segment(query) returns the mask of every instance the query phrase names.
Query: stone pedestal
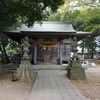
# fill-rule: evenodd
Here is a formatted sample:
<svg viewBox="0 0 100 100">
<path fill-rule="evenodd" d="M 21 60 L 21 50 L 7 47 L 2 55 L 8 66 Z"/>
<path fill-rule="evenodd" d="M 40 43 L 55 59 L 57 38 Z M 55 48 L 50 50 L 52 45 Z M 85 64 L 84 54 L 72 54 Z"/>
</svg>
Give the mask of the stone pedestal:
<svg viewBox="0 0 100 100">
<path fill-rule="evenodd" d="M 17 70 L 17 75 L 18 79 L 19 79 L 23 82 L 31 82 L 30 74 L 29 70 L 30 64 L 29 60 L 22 60 L 20 65 L 18 69 Z"/>
<path fill-rule="evenodd" d="M 20 81 L 25 82 L 31 82 L 35 80 L 37 73 L 38 72 L 35 72 L 31 66 L 30 61 L 28 60 L 22 60 L 20 65 L 18 69 L 17 67 L 17 77 Z"/>
<path fill-rule="evenodd" d="M 85 70 L 86 69 L 82 68 L 79 60 L 74 60 L 70 63 L 70 67 L 68 67 L 67 72 L 67 76 L 68 78 L 74 80 L 79 79 L 83 80 L 81 79 L 86 79 Z"/>
</svg>

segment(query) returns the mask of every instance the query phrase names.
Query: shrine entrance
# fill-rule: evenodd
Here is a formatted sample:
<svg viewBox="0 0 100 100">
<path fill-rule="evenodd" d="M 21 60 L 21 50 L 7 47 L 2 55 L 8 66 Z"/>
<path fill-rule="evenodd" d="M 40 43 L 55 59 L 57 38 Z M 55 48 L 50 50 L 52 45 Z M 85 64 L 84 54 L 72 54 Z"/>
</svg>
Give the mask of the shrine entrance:
<svg viewBox="0 0 100 100">
<path fill-rule="evenodd" d="M 49 49 L 42 49 L 42 48 L 38 50 L 40 52 L 37 52 L 37 58 L 36 65 L 40 64 L 39 65 L 41 64 L 42 65 L 58 65 L 58 61 L 57 63 L 58 57 L 57 52 L 54 52 L 55 49 L 47 50 Z"/>
<path fill-rule="evenodd" d="M 37 52 L 36 50 L 37 54 L 36 56 L 37 60 L 37 65 L 38 63 L 38 62 L 45 63 L 45 64 L 48 63 L 49 65 L 49 63 L 53 64 L 57 64 L 58 63 L 57 60 L 59 57 L 59 43 L 58 42 L 48 41 L 43 42 L 45 43 L 41 42 L 38 42 L 36 43 L 37 47 L 36 46 L 37 50 L 36 48 Z M 35 51 L 35 48 L 34 49 Z M 34 54 L 35 54 L 35 53 L 34 52 Z"/>
<path fill-rule="evenodd" d="M 43 61 L 48 63 L 52 63 L 52 50 L 45 50 L 45 51 L 43 55 Z"/>
<path fill-rule="evenodd" d="M 63 62 L 68 62 L 70 58 L 71 47 L 70 46 L 70 38 L 68 39 L 59 40 L 55 38 L 56 39 L 51 38 L 53 39 L 48 39 L 48 42 L 46 39 L 42 39 L 41 42 L 39 38 L 37 41 L 35 40 L 32 41 L 30 38 L 32 44 L 32 48 L 30 50 L 33 56 L 32 55 L 33 64 L 45 63 L 46 65 L 46 63 L 49 64 L 56 64 L 60 65 L 58 64 L 62 65 Z M 33 47 L 33 51 L 32 49 Z"/>
</svg>

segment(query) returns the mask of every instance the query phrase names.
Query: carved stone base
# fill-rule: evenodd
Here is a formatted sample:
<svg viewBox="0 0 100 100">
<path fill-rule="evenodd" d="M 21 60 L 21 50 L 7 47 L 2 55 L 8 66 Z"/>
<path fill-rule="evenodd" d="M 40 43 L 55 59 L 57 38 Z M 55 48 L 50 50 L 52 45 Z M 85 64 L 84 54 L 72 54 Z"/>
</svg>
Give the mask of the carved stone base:
<svg viewBox="0 0 100 100">
<path fill-rule="evenodd" d="M 73 80 L 82 79 L 80 80 L 85 79 L 86 79 L 85 70 L 82 68 L 68 68 L 67 75 L 68 78 Z"/>
<path fill-rule="evenodd" d="M 34 81 L 35 78 L 37 74 L 38 73 L 34 72 L 34 71 L 30 64 L 30 61 L 28 60 L 22 60 L 22 61 L 19 68 L 17 70 L 17 77 L 20 81 L 25 82 L 30 82 Z"/>
<path fill-rule="evenodd" d="M 72 66 L 68 68 L 67 71 L 67 77 L 70 79 L 74 80 L 81 79 L 81 80 L 86 79 L 85 70 L 85 69 L 81 67 L 80 62 L 76 60 L 77 61 L 72 61 L 71 65 Z"/>
</svg>

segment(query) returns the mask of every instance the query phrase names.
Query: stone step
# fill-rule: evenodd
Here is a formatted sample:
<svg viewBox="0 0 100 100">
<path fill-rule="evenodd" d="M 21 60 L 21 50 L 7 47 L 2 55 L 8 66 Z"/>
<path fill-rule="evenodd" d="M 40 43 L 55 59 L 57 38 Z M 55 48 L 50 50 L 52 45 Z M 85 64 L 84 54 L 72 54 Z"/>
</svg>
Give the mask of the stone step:
<svg viewBox="0 0 100 100">
<path fill-rule="evenodd" d="M 35 69 L 33 70 L 63 70 L 67 69 L 67 65 L 33 65 L 31 66 Z"/>
</svg>

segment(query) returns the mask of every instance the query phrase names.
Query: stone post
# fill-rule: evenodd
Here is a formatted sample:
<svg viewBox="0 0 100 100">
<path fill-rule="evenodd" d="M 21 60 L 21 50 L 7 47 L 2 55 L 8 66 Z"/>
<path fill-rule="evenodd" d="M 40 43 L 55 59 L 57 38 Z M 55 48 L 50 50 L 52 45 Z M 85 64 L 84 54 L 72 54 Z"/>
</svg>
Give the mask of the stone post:
<svg viewBox="0 0 100 100">
<path fill-rule="evenodd" d="M 77 44 L 77 39 L 75 36 L 71 42 L 72 50 L 72 51 L 74 54 L 72 58 L 70 60 L 69 66 L 67 72 L 67 77 L 69 77 L 69 79 L 86 79 L 85 71 L 84 68 L 82 68 L 80 61 L 78 57 L 77 52 L 78 51 L 77 48 L 78 42 Z"/>
</svg>

